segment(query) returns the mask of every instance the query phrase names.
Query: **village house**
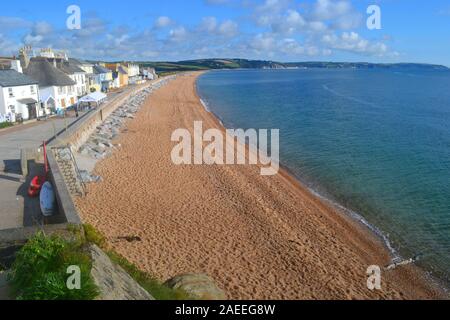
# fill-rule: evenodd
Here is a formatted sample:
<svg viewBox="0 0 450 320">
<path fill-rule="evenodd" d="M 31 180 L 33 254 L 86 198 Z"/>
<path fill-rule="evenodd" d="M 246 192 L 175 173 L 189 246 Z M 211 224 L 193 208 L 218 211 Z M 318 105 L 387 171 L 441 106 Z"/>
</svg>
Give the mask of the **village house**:
<svg viewBox="0 0 450 320">
<path fill-rule="evenodd" d="M 113 85 L 113 75 L 112 71 L 100 65 L 95 65 L 93 69 L 94 69 L 94 73 L 96 76 L 96 81 L 101 84 L 101 91 L 104 92 L 108 92 Z"/>
<path fill-rule="evenodd" d="M 138 64 L 132 63 L 124 63 L 122 65 L 127 73 L 128 75 L 128 80 L 129 84 L 138 84 L 142 79 L 140 75 L 140 69 Z"/>
<path fill-rule="evenodd" d="M 88 90 L 86 83 L 87 82 L 86 77 L 87 72 L 77 66 L 76 64 L 69 60 L 67 54 L 63 52 L 55 52 L 51 49 L 42 49 L 39 56 L 47 58 L 47 60 L 70 77 L 76 84 L 74 89 L 78 98 L 87 94 Z M 25 54 L 22 50 L 21 55 Z"/>
<path fill-rule="evenodd" d="M 78 100 L 76 89 L 76 82 L 44 57 L 31 58 L 24 70 L 24 74 L 37 81 L 39 85 L 40 95 L 40 101 L 46 114 L 52 113 L 64 110 L 68 107 L 76 104 Z"/>
<path fill-rule="evenodd" d="M 105 66 L 108 69 L 112 71 L 113 75 L 113 87 L 116 88 L 120 88 L 126 86 L 128 86 L 129 82 L 129 78 L 128 73 L 125 67 L 119 63 L 106 63 Z"/>
<path fill-rule="evenodd" d="M 38 106 L 39 104 L 39 91 L 38 82 L 22 73 L 22 69 L 20 65 L 20 61 L 11 60 L 11 69 L 0 69 L 0 122 L 15 122 L 20 119 L 26 120 L 36 118 L 39 114 Z"/>
<path fill-rule="evenodd" d="M 140 70 L 140 72 L 144 80 L 154 80 L 158 79 L 158 77 L 154 68 L 146 67 L 142 67 Z"/>
<path fill-rule="evenodd" d="M 94 67 L 95 65 L 89 62 L 72 58 L 68 58 L 69 62 L 74 65 L 81 69 L 85 72 L 86 81 L 86 85 L 85 85 L 87 94 L 88 93 L 97 92 L 101 91 L 102 83 L 100 82 L 98 77 L 95 72 Z"/>
<path fill-rule="evenodd" d="M 67 75 L 75 82 L 75 86 L 71 89 L 77 97 L 78 98 L 87 94 L 86 81 L 85 72 L 67 61 L 57 58 L 48 58 L 47 60 L 55 67 Z"/>
</svg>

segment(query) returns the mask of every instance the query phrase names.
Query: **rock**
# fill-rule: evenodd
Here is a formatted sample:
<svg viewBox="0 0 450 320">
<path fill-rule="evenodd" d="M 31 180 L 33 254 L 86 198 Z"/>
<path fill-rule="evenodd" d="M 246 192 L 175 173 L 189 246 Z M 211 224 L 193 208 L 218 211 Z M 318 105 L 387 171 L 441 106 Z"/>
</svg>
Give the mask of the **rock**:
<svg viewBox="0 0 450 320">
<path fill-rule="evenodd" d="M 133 95 L 128 98 L 127 102 L 117 108 L 103 123 L 96 127 L 96 132 L 93 133 L 85 144 L 79 148 L 79 152 L 83 155 L 88 156 L 96 160 L 103 159 L 111 154 L 111 152 L 114 148 L 112 141 L 114 139 L 122 132 L 127 132 L 122 128 L 128 119 L 134 119 L 137 113 L 143 105 L 148 96 L 155 90 L 163 86 L 176 77 L 170 77 Z"/>
<path fill-rule="evenodd" d="M 85 183 L 96 183 L 102 181 L 102 178 L 99 176 L 93 175 L 89 173 L 90 172 L 84 170 L 80 170 L 80 172 L 81 180 Z"/>
<path fill-rule="evenodd" d="M 220 289 L 210 277 L 204 274 L 184 274 L 167 281 L 165 285 L 173 289 L 179 289 L 183 290 L 193 298 L 200 300 L 226 300 L 227 297 L 224 291 Z"/>
<path fill-rule="evenodd" d="M 119 266 L 112 263 L 112 262 L 109 258 L 101 249 L 94 245 L 90 246 L 90 252 L 93 260 L 93 264 L 91 274 L 100 291 L 100 295 L 97 300 L 147 300 L 156 300 L 145 290 L 127 273 Z"/>
</svg>

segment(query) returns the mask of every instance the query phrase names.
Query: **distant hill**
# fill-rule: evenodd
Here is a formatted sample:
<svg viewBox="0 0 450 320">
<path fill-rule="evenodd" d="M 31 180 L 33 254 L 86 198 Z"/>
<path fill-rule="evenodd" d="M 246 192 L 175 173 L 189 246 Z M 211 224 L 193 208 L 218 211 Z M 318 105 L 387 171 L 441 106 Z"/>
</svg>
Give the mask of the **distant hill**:
<svg viewBox="0 0 450 320">
<path fill-rule="evenodd" d="M 408 63 L 388 64 L 378 64 L 362 62 L 355 63 L 341 62 L 298 62 L 284 63 L 272 61 L 239 59 L 200 59 L 198 60 L 190 60 L 175 62 L 140 62 L 141 65 L 155 68 L 158 73 L 167 73 L 185 71 L 212 70 L 213 69 L 275 69 L 298 68 L 323 68 L 334 69 L 343 68 L 366 69 L 409 68 L 414 68 L 440 70 L 448 70 L 448 68 L 441 65 Z"/>
</svg>

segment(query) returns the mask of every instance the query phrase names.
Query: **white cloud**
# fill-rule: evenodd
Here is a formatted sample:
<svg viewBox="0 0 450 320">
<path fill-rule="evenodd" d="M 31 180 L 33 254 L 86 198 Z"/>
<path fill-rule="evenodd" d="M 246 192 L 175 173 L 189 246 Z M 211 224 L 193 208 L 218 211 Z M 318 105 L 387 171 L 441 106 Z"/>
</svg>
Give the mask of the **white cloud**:
<svg viewBox="0 0 450 320">
<path fill-rule="evenodd" d="M 164 28 L 170 26 L 172 24 L 172 20 L 169 17 L 165 16 L 161 16 L 157 18 L 154 25 L 157 28 Z"/>
<path fill-rule="evenodd" d="M 259 52 L 264 51 L 270 51 L 276 49 L 275 47 L 276 41 L 274 37 L 270 35 L 264 34 L 257 34 L 253 39 L 250 44 L 251 48 Z"/>
<path fill-rule="evenodd" d="M 186 29 L 182 26 L 178 27 L 177 27 L 171 30 L 170 31 L 170 40 L 176 42 L 184 41 L 188 33 Z"/>
<path fill-rule="evenodd" d="M 201 22 L 200 25 L 200 31 L 203 31 L 211 33 L 215 32 L 217 27 L 217 19 L 214 17 L 204 17 Z"/>
<path fill-rule="evenodd" d="M 16 53 L 19 48 L 19 44 L 7 38 L 7 37 L 0 33 L 0 55 L 8 56 L 16 54 Z"/>
<path fill-rule="evenodd" d="M 325 0 L 318 0 L 315 4 L 314 11 L 314 15 L 316 19 L 321 20 L 329 20 L 348 14 L 352 11 L 352 6 L 350 2 L 345 0 L 343 1 L 337 0 L 339 1 Z"/>
<path fill-rule="evenodd" d="M 271 58 L 278 60 L 293 60 L 311 57 L 329 56 L 338 51 L 349 52 L 360 55 L 389 57 L 395 55 L 387 46 L 388 39 L 369 40 L 362 37 L 357 28 L 361 26 L 361 13 L 357 12 L 349 0 L 312 0 L 301 5 L 293 0 L 263 0 L 259 6 L 246 6 L 245 10 L 249 10 L 251 19 L 245 20 L 246 16 L 238 16 L 231 20 L 221 20 L 214 16 L 206 16 L 195 24 L 185 25 L 177 23 L 167 16 L 160 16 L 144 30 L 128 26 L 116 27 L 95 16 L 83 18 L 82 30 L 73 31 L 58 29 L 44 21 L 31 23 L 19 18 L 0 17 L 0 32 L 4 33 L 0 40 L 0 52 L 6 48 L 18 48 L 18 42 L 11 39 L 21 39 L 23 43 L 32 44 L 38 47 L 51 47 L 68 51 L 72 55 L 82 58 L 101 59 L 177 60 L 214 57 Z M 223 5 L 236 4 L 238 0 L 204 0 L 209 4 Z M 16 35 L 3 31 L 15 26 Z M 245 1 L 254 4 L 253 0 L 239 0 L 242 5 Z M 236 21 L 243 21 L 242 26 Z"/>
<path fill-rule="evenodd" d="M 238 32 L 238 25 L 236 22 L 229 20 L 227 20 L 220 25 L 218 29 L 219 34 L 226 37 L 231 37 L 235 36 Z"/>
<path fill-rule="evenodd" d="M 339 36 L 335 35 L 335 34 L 323 36 L 322 40 L 324 44 L 325 44 L 331 48 L 341 50 L 357 53 L 370 54 L 368 55 L 384 56 L 388 54 L 388 46 L 381 42 L 372 42 L 362 37 L 356 32 L 344 32 Z"/>
<path fill-rule="evenodd" d="M 37 22 L 33 27 L 33 33 L 37 35 L 47 35 L 52 33 L 53 32 L 53 28 L 51 24 L 47 22 L 43 21 L 39 22 Z"/>
</svg>

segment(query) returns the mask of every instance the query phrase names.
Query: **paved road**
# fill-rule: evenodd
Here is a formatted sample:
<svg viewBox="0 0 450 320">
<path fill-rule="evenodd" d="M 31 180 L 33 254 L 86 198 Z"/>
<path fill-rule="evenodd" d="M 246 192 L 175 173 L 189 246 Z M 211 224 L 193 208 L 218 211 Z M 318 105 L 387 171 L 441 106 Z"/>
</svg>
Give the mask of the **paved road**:
<svg viewBox="0 0 450 320">
<path fill-rule="evenodd" d="M 66 125 L 69 127 L 78 119 L 72 116 L 65 119 L 58 118 L 37 122 L 29 125 L 25 125 L 22 127 L 18 126 L 4 132 L 0 132 L 0 171 L 20 174 L 20 150 L 26 148 L 38 148 L 43 142 L 48 140 L 56 134 L 64 130 Z"/>
<path fill-rule="evenodd" d="M 74 114 L 68 114 L 67 119 L 56 118 L 15 127 L 0 131 L 0 230 L 3 230 L 39 224 L 41 219 L 38 199 L 32 199 L 27 196 L 27 191 L 31 177 L 43 173 L 43 168 L 42 164 L 30 163 L 30 176 L 26 179 L 22 178 L 20 157 L 21 149 L 30 148 L 39 148 L 43 142 L 52 139 L 55 135 L 64 131 L 66 126 L 70 127 L 77 121 L 81 121 L 86 114 L 81 112 L 80 118 L 76 118 Z M 108 94 L 108 101 L 112 101 L 120 94 L 127 91 L 132 90 L 135 86 L 131 86 L 126 89 Z"/>
<path fill-rule="evenodd" d="M 43 142 L 52 138 L 56 134 L 64 130 L 66 126 L 73 124 L 78 119 L 75 117 L 69 117 L 65 119 L 55 119 L 12 128 L 6 131 L 0 132 L 0 230 L 33 225 L 40 223 L 40 212 L 38 199 L 30 199 L 27 195 L 27 189 L 32 176 L 42 173 L 43 169 L 41 164 L 30 163 L 30 176 L 27 180 L 22 177 L 21 169 L 20 154 L 22 148 L 39 148 Z"/>
</svg>

